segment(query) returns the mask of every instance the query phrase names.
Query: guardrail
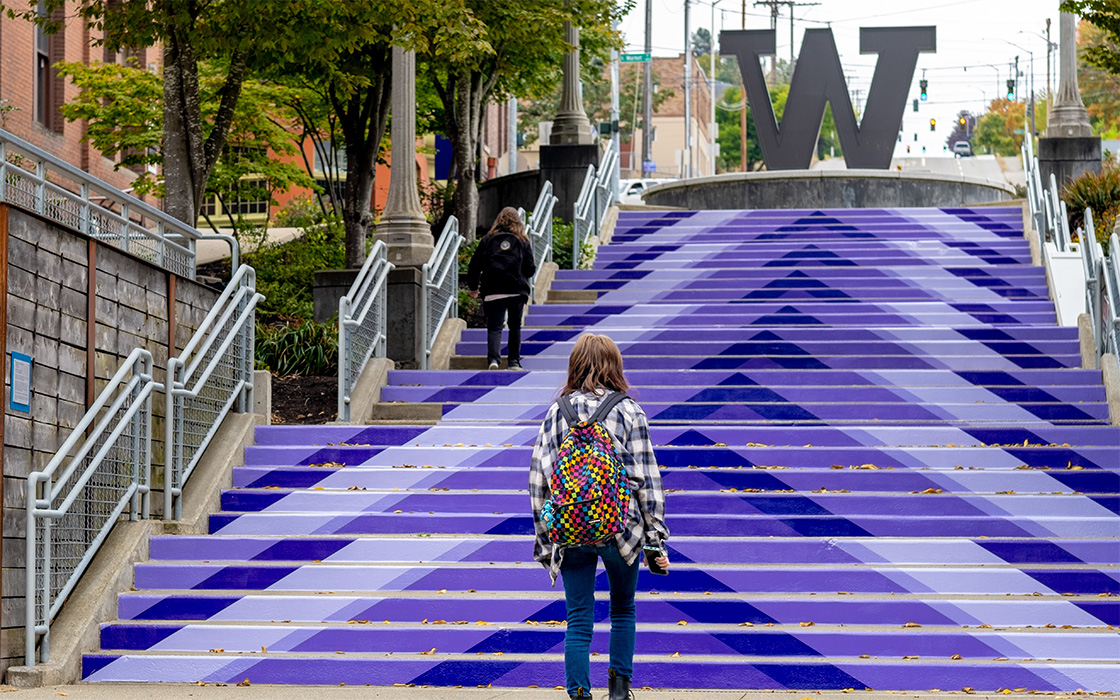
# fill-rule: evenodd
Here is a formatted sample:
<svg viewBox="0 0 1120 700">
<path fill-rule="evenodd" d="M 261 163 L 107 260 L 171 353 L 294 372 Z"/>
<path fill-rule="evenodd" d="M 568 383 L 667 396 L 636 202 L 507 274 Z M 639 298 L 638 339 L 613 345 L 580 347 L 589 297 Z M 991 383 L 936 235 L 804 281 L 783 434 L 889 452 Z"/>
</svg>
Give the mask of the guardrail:
<svg viewBox="0 0 1120 700">
<path fill-rule="evenodd" d="M 598 169 L 589 164 L 579 196 L 574 206 L 573 219 L 573 240 L 572 269 L 579 269 L 582 247 L 590 236 L 599 232 L 608 210 L 617 201 L 616 180 L 613 175 L 619 164 L 618 155 L 612 144 L 605 152 Z"/>
<path fill-rule="evenodd" d="M 166 382 L 164 518 L 181 519 L 183 487 L 225 417 L 235 404 L 239 413 L 252 410 L 256 306 L 264 297 L 255 290 L 255 270 L 246 264 L 237 269 L 227 286 L 181 353 L 168 360 Z"/>
<path fill-rule="evenodd" d="M 535 285 L 543 264 L 552 260 L 553 254 L 553 214 L 558 198 L 553 195 L 553 187 L 551 181 L 546 181 L 543 185 L 535 207 L 530 216 L 527 226 L 527 233 L 531 242 L 536 270 L 530 281 L 530 290 L 531 296 L 535 302 Z"/>
<path fill-rule="evenodd" d="M 339 341 L 338 421 L 350 421 L 352 392 L 370 357 L 386 357 L 387 289 L 387 274 L 395 266 L 387 261 L 387 245 L 381 240 L 375 242 L 358 275 L 346 295 L 340 299 L 338 321 Z"/>
<path fill-rule="evenodd" d="M 1092 210 L 1086 209 L 1084 215 L 1085 226 L 1077 231 L 1076 241 L 1070 234 L 1066 204 L 1060 198 L 1056 179 L 1052 173 L 1047 187 L 1043 187 L 1038 160 L 1034 154 L 1031 139 L 1025 139 L 1021 150 L 1026 178 L 1027 198 L 1034 227 L 1039 237 L 1040 252 L 1045 266 L 1050 270 L 1053 263 L 1051 248 L 1057 253 L 1080 253 L 1085 284 L 1085 309 L 1090 318 L 1097 358 L 1106 353 L 1120 354 L 1120 260 L 1116 260 L 1120 245 L 1117 234 L 1113 231 L 1108 242 L 1114 257 L 1107 258 L 1096 236 Z"/>
<path fill-rule="evenodd" d="M 239 245 L 234 237 L 222 234 L 205 234 L 157 209 L 0 128 L 0 200 L 30 211 L 136 256 L 180 276 L 194 279 L 196 272 L 196 241 L 210 239 L 223 240 L 231 246 L 232 270 L 239 267 Z"/>
<path fill-rule="evenodd" d="M 421 296 L 421 328 L 424 335 L 423 342 L 422 369 L 429 369 L 431 352 L 436 338 L 445 319 L 457 317 L 458 285 L 458 252 L 464 239 L 459 233 L 458 219 L 452 215 L 448 221 L 427 263 L 423 264 L 423 288 Z"/>
</svg>

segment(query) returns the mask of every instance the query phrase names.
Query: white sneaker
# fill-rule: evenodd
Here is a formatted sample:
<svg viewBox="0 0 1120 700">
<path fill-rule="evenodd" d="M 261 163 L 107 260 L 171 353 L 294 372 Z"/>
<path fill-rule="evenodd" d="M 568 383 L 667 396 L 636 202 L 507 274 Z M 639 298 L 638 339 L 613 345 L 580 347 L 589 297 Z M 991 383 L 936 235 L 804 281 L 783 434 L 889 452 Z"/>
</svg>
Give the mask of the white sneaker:
<svg viewBox="0 0 1120 700">
<path fill-rule="evenodd" d="M 497 362 L 490 362 L 488 368 L 490 370 L 495 370 L 499 369 L 499 363 Z"/>
</svg>

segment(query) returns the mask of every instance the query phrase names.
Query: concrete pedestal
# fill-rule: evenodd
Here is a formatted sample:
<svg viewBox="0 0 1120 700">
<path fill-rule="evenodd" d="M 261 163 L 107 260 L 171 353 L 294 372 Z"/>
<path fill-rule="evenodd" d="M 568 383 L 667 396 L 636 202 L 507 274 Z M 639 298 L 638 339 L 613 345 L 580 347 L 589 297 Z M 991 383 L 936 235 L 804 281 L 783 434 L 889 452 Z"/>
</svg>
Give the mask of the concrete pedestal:
<svg viewBox="0 0 1120 700">
<path fill-rule="evenodd" d="M 421 302 L 421 295 L 423 291 L 423 274 L 421 269 L 416 267 L 398 267 L 389 272 L 387 280 L 387 357 L 398 362 L 412 363 L 421 361 L 423 350 L 423 340 L 420 320 Z"/>
<path fill-rule="evenodd" d="M 338 313 L 340 299 L 347 294 L 360 270 L 356 269 L 341 269 L 315 271 L 313 277 L 313 320 L 318 323 L 324 323 L 328 321 Z"/>
<path fill-rule="evenodd" d="M 1100 173 L 1101 167 L 1102 150 L 1100 137 L 1078 137 L 1040 138 L 1038 145 L 1038 159 L 1044 187 L 1048 187 L 1051 173 L 1053 173 L 1060 188 L 1086 172 Z"/>
<path fill-rule="evenodd" d="M 565 145 L 541 145 L 540 150 L 540 160 L 541 182 L 552 181 L 553 193 L 558 199 L 554 213 L 564 221 L 570 223 L 573 219 L 575 205 L 585 178 L 588 165 L 599 166 L 600 150 L 598 144 L 569 144 Z"/>
</svg>

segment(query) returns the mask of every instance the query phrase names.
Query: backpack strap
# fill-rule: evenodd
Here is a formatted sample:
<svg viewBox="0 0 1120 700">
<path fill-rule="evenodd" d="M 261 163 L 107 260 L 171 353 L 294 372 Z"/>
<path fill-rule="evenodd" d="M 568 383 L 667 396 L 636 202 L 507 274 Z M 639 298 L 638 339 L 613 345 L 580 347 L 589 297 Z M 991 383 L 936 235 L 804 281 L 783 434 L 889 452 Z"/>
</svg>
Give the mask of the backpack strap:
<svg viewBox="0 0 1120 700">
<path fill-rule="evenodd" d="M 569 427 L 576 425 L 579 421 L 578 416 L 567 395 L 563 395 L 558 400 L 559 409 L 565 421 Z"/>
<path fill-rule="evenodd" d="M 614 392 L 603 400 L 595 412 L 589 420 L 589 423 L 601 422 L 606 418 L 614 407 L 624 399 L 629 398 L 627 394 L 620 392 Z"/>
</svg>

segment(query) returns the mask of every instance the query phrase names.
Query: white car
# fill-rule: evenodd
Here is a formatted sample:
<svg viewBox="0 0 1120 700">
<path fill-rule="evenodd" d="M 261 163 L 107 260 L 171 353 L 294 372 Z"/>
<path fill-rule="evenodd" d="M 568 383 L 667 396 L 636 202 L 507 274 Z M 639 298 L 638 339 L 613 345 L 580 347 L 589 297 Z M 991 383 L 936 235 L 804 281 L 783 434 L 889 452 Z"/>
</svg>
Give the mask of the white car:
<svg viewBox="0 0 1120 700">
<path fill-rule="evenodd" d="M 646 190 L 656 184 L 671 181 L 666 179 L 644 178 L 642 179 L 624 179 L 620 180 L 620 203 L 625 204 L 643 204 L 642 195 Z"/>
</svg>

